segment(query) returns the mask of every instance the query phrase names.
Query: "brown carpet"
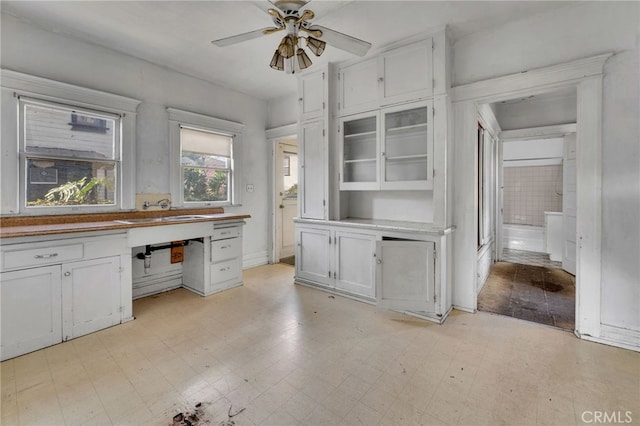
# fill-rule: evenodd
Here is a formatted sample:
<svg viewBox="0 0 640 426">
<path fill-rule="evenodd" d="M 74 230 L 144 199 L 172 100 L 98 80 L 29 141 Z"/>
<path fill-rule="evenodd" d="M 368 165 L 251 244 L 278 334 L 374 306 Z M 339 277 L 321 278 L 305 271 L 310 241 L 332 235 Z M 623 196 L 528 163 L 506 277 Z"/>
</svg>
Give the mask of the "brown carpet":
<svg viewBox="0 0 640 426">
<path fill-rule="evenodd" d="M 478 310 L 485 311 L 557 327 L 568 330 L 575 330 L 575 277 L 561 269 L 557 269 L 503 262 L 498 262 L 494 266 L 483 288 L 478 296 Z"/>
</svg>

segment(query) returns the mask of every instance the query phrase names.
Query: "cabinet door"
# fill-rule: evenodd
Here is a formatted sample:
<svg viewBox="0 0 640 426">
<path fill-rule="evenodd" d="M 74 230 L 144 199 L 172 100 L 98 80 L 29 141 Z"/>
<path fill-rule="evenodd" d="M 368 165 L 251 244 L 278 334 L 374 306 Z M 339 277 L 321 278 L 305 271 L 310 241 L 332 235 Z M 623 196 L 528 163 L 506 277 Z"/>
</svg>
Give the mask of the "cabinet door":
<svg viewBox="0 0 640 426">
<path fill-rule="evenodd" d="M 375 281 L 374 277 L 375 271 L 376 241 L 376 237 L 372 235 L 336 231 L 334 239 L 335 245 L 335 262 L 334 266 L 336 282 L 335 283 L 336 288 L 342 290 L 359 295 L 375 298 Z"/>
<path fill-rule="evenodd" d="M 318 219 L 327 219 L 326 211 L 327 171 L 327 145 L 324 133 L 324 120 L 302 124 L 300 128 L 299 149 L 299 165 L 300 209 L 300 217 Z"/>
<path fill-rule="evenodd" d="M 383 109 L 381 113 L 382 138 L 381 173 L 381 189 L 429 190 L 433 188 L 433 126 L 432 101 L 425 101 L 407 105 Z"/>
<path fill-rule="evenodd" d="M 341 139 L 340 148 L 341 167 L 340 180 L 340 190 L 374 190 L 379 189 L 379 152 L 380 154 L 378 119 L 380 115 L 376 112 L 345 117 L 340 119 L 338 130 Z"/>
<path fill-rule="evenodd" d="M 325 90 L 325 71 L 317 71 L 312 73 L 301 75 L 298 80 L 298 88 L 300 121 L 305 121 L 322 118 L 323 113 L 326 107 Z"/>
<path fill-rule="evenodd" d="M 120 256 L 110 257 L 70 263 L 62 265 L 62 276 L 63 336 L 65 340 L 78 337 L 117 324 L 121 323 L 120 300 Z"/>
<path fill-rule="evenodd" d="M 297 243 L 296 274 L 299 278 L 307 280 L 327 286 L 333 287 L 333 281 L 331 272 L 330 243 L 331 233 L 329 230 L 303 227 L 298 227 L 297 232 Z"/>
<path fill-rule="evenodd" d="M 378 106 L 378 67 L 377 58 L 374 57 L 357 63 L 341 67 L 338 72 L 338 114 L 342 115 L 374 109 Z"/>
<path fill-rule="evenodd" d="M 376 272 L 378 305 L 395 310 L 431 313 L 435 311 L 435 298 L 434 243 L 418 241 L 383 241 L 377 242 L 377 268 Z"/>
<path fill-rule="evenodd" d="M 0 358 L 4 360 L 58 343 L 62 341 L 61 286 L 61 269 L 59 265 L 0 273 L 1 340 Z"/>
<path fill-rule="evenodd" d="M 379 86 L 380 104 L 385 105 L 424 98 L 433 95 L 433 83 L 432 58 L 433 42 L 431 38 L 418 42 L 383 53 L 379 59 L 379 74 L 383 78 Z"/>
</svg>

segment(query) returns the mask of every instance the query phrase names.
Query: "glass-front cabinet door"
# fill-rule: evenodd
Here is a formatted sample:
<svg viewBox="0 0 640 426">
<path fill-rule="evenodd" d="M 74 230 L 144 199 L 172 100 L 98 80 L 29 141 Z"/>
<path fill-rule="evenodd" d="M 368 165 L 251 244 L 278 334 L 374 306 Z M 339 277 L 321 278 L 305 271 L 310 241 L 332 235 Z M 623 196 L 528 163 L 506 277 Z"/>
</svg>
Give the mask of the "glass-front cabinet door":
<svg viewBox="0 0 640 426">
<path fill-rule="evenodd" d="M 340 177 L 340 190 L 372 190 L 379 189 L 379 164 L 378 160 L 380 149 L 379 143 L 378 120 L 379 116 L 378 111 L 341 118 L 338 131 L 341 136 L 341 148 L 342 170 Z"/>
<path fill-rule="evenodd" d="M 382 109 L 381 114 L 382 129 L 381 180 L 380 189 L 388 189 L 428 190 L 432 189 L 433 163 L 432 154 L 433 156 L 432 101 L 427 101 L 414 104 Z"/>
</svg>

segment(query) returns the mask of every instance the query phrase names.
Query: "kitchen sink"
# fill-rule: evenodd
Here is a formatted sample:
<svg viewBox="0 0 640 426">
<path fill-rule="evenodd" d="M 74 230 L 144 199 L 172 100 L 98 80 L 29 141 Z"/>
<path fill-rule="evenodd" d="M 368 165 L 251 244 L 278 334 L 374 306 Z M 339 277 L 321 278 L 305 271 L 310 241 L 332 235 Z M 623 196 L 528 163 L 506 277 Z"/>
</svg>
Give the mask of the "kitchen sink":
<svg viewBox="0 0 640 426">
<path fill-rule="evenodd" d="M 213 217 L 210 215 L 179 215 L 175 216 L 170 216 L 155 218 L 139 218 L 129 219 L 115 220 L 115 222 L 126 224 L 148 223 L 171 222 L 176 222 L 189 220 L 202 219 L 207 219 Z"/>
</svg>

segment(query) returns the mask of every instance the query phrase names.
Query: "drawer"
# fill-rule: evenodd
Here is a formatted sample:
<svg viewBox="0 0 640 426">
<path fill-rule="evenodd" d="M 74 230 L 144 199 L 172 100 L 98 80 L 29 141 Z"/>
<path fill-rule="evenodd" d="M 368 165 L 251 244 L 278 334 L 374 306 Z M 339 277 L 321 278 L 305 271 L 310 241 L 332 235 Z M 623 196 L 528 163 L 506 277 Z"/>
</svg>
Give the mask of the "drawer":
<svg viewBox="0 0 640 426">
<path fill-rule="evenodd" d="M 242 239 L 237 237 L 236 238 L 232 238 L 214 241 L 211 242 L 211 263 L 220 261 L 234 258 L 241 257 L 242 253 Z"/>
<path fill-rule="evenodd" d="M 22 250 L 8 251 L 3 252 L 3 269 L 10 269 L 43 265 L 48 264 L 54 264 L 69 261 L 82 259 L 84 254 L 84 247 L 82 243 L 69 245 L 48 247 L 44 248 L 31 248 Z"/>
<path fill-rule="evenodd" d="M 212 240 L 218 240 L 237 237 L 241 236 L 241 229 L 238 225 L 233 227 L 219 228 L 213 230 L 213 233 L 211 237 Z"/>
<path fill-rule="evenodd" d="M 214 264 L 212 264 L 210 270 L 212 287 L 219 283 L 230 281 L 234 281 L 239 282 L 242 280 L 241 277 L 242 272 L 241 267 L 241 259 L 238 258 Z"/>
</svg>

